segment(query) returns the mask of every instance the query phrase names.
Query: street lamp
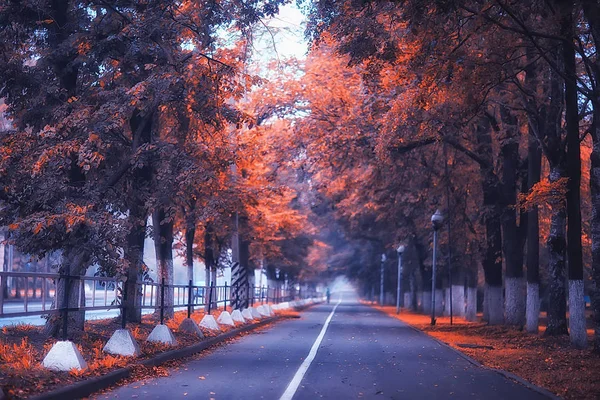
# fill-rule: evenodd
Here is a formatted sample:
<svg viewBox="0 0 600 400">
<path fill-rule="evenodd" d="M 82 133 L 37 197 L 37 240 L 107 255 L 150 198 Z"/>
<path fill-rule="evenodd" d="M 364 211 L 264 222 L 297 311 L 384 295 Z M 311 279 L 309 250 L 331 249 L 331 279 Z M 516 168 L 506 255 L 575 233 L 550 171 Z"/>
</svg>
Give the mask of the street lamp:
<svg viewBox="0 0 600 400">
<path fill-rule="evenodd" d="M 442 224 L 443 224 L 444 218 L 442 214 L 438 208 L 435 213 L 432 215 L 431 219 L 433 230 L 433 250 L 432 273 L 432 295 L 431 326 L 435 325 L 436 321 L 435 316 L 435 302 L 436 280 L 436 263 L 437 241 L 437 233 Z"/>
<path fill-rule="evenodd" d="M 399 314 L 400 310 L 400 303 L 401 287 L 401 283 L 402 261 L 402 255 L 405 250 L 405 246 L 404 245 L 400 245 L 396 250 L 398 254 L 398 268 L 397 289 L 397 290 L 396 313 Z"/>
<path fill-rule="evenodd" d="M 381 257 L 380 278 L 380 305 L 383 306 L 384 298 L 384 264 L 386 260 L 386 258 L 385 254 L 382 254 Z"/>
</svg>

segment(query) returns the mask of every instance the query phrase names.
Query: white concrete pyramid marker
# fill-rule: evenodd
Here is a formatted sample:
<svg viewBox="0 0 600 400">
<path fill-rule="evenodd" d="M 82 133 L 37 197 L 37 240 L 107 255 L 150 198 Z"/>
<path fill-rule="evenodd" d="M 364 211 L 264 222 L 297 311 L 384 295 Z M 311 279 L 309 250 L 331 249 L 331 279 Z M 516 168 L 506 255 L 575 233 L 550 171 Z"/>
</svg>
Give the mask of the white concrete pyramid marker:
<svg viewBox="0 0 600 400">
<path fill-rule="evenodd" d="M 289 302 L 284 302 L 279 305 L 280 309 L 289 309 L 290 305 L 289 306 Z"/>
<path fill-rule="evenodd" d="M 199 324 L 200 326 L 210 330 L 218 330 L 220 329 L 213 315 L 205 315 Z"/>
<path fill-rule="evenodd" d="M 176 339 L 169 328 L 169 327 L 163 324 L 159 324 L 154 328 L 150 334 L 147 339 L 148 342 L 161 343 L 173 346 L 177 344 L 177 340 Z"/>
<path fill-rule="evenodd" d="M 275 312 L 272 306 L 270 305 L 266 305 L 266 307 L 268 310 L 270 314 L 270 316 L 274 316 L 275 314 Z"/>
<path fill-rule="evenodd" d="M 204 335 L 197 324 L 196 325 L 195 321 L 190 318 L 185 318 L 181 323 L 178 328 L 178 331 L 198 336 L 198 337 L 203 339 Z"/>
<path fill-rule="evenodd" d="M 230 313 L 227 311 L 223 311 L 219 316 L 217 319 L 217 323 L 220 325 L 235 326 L 235 324 Z"/>
<path fill-rule="evenodd" d="M 246 321 L 241 311 L 236 309 L 231 314 L 232 320 L 235 322 L 245 323 Z"/>
<path fill-rule="evenodd" d="M 104 347 L 103 350 L 106 353 L 114 355 L 129 356 L 134 356 L 136 357 L 140 355 L 140 349 L 138 344 L 131 333 L 128 329 L 117 329 L 113 334 L 109 340 Z"/>
<path fill-rule="evenodd" d="M 73 342 L 69 341 L 58 341 L 53 346 L 43 360 L 42 365 L 47 369 L 55 371 L 69 371 L 73 369 L 82 370 L 87 368 L 87 364 L 79 351 Z"/>
<path fill-rule="evenodd" d="M 264 305 L 260 305 L 262 306 L 258 306 L 256 309 L 261 316 L 262 317 L 267 317 L 269 316 L 269 312 L 268 311 L 265 307 Z"/>
<path fill-rule="evenodd" d="M 243 310 L 242 313 L 243 318 L 247 321 L 251 321 L 254 320 L 254 317 L 251 310 L 247 308 Z"/>
<path fill-rule="evenodd" d="M 261 313 L 256 309 L 258 308 L 251 307 L 250 310 L 254 319 L 261 319 L 262 317 Z"/>
</svg>

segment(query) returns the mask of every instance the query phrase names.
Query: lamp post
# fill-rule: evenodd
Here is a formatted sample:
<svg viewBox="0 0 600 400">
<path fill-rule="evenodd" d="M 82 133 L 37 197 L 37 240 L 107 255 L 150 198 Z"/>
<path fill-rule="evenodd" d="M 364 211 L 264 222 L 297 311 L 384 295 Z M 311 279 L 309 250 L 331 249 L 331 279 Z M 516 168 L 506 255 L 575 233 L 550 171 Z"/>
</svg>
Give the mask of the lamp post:
<svg viewBox="0 0 600 400">
<path fill-rule="evenodd" d="M 444 218 L 442 214 L 439 209 L 432 215 L 431 219 L 433 230 L 433 249 L 432 272 L 432 295 L 431 326 L 435 325 L 436 321 L 435 316 L 435 303 L 436 281 L 436 263 L 437 241 L 437 233 L 443 222 Z"/>
<path fill-rule="evenodd" d="M 386 258 L 385 254 L 382 254 L 381 257 L 380 278 L 380 305 L 383 306 L 384 298 L 384 264 L 386 260 Z"/>
<path fill-rule="evenodd" d="M 402 261 L 402 255 L 405 250 L 405 246 L 404 245 L 400 245 L 396 250 L 397 250 L 398 256 L 398 268 L 397 289 L 396 311 L 398 315 L 400 311 L 400 303 L 401 287 L 401 283 Z"/>
</svg>

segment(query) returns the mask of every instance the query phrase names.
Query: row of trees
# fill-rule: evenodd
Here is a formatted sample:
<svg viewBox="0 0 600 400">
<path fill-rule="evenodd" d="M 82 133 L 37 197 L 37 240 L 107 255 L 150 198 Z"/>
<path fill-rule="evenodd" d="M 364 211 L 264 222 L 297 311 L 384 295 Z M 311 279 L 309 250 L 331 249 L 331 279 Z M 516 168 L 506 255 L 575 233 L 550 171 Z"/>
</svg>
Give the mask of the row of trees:
<svg viewBox="0 0 600 400">
<path fill-rule="evenodd" d="M 216 280 L 216 267 L 226 259 L 232 235 L 240 236 L 239 261 L 245 269 L 265 260 L 271 278 L 297 280 L 301 254 L 307 251 L 313 240 L 298 209 L 295 190 L 286 184 L 292 175 L 279 172 L 275 160 L 267 156 L 269 140 L 258 131 L 247 132 L 255 119 L 243 111 L 240 103 L 248 89 L 260 82 L 257 77 L 245 73 L 251 47 L 252 30 L 257 23 L 277 13 L 280 0 L 232 1 L 228 2 L 104 0 L 6 1 L 0 5 L 0 93 L 10 124 L 0 135 L 0 225 L 8 227 L 9 241 L 25 253 L 40 257 L 57 251 L 62 255 L 61 272 L 72 275 L 82 275 L 90 265 L 98 265 L 102 274 L 127 277 L 129 321 L 140 321 L 141 309 L 133 307 L 137 283 L 144 275 L 144 238 L 154 236 L 158 278 L 172 284 L 174 241 L 181 238 L 191 280 L 195 258 L 205 261 L 208 282 Z M 83 329 L 84 314 L 78 313 L 70 325 L 74 334 Z M 77 305 L 79 285 L 71 281 L 69 307 Z M 59 319 L 49 319 L 47 333 L 56 335 L 60 326 Z M 66 280 L 60 280 L 56 297 L 61 300 Z M 167 291 L 165 303 L 171 306 L 174 293 Z M 289 246 L 304 246 L 304 250 L 292 251 Z"/>
<path fill-rule="evenodd" d="M 365 2 L 324 0 L 304 3 L 309 15 L 308 33 L 314 44 L 304 65 L 291 65 L 289 75 L 262 94 L 273 102 L 261 105 L 265 111 L 293 119 L 294 147 L 303 161 L 317 198 L 315 210 L 329 226 L 320 237 L 330 249 L 330 269 L 346 263 L 351 274 L 371 286 L 381 253 L 393 249 L 399 242 L 408 242 L 419 278 L 408 268 L 406 273 L 425 288 L 430 287 L 431 272 L 428 265 L 431 231 L 430 216 L 437 207 L 445 210 L 449 226 L 443 245 L 447 267 L 453 269 L 451 284 L 476 288 L 478 266 L 482 264 L 485 281 L 484 314 L 489 323 L 526 326 L 528 331 L 537 332 L 539 323 L 540 283 L 545 287 L 548 317 L 546 335 L 570 334 L 572 343 L 580 348 L 587 344 L 584 294 L 591 294 L 596 323 L 600 318 L 600 171 L 600 110 L 598 84 L 600 64 L 596 49 L 600 38 L 600 8 L 596 1 L 443 1 Z M 596 328 L 596 343 L 600 343 L 600 328 Z"/>
<path fill-rule="evenodd" d="M 429 217 L 436 208 L 444 209 L 448 223 L 442 244 L 446 267 L 454 273 L 446 284 L 477 288 L 479 264 L 483 267 L 485 288 L 484 315 L 491 324 L 525 325 L 529 331 L 538 331 L 540 286 L 547 292 L 548 334 L 570 334 L 574 346 L 586 346 L 584 293 L 592 294 L 595 319 L 600 318 L 600 157 L 599 61 L 596 51 L 600 33 L 600 8 L 596 1 L 474 1 L 464 0 L 384 2 L 323 0 L 303 3 L 309 17 L 308 32 L 313 45 L 305 61 L 279 65 L 282 78 L 266 82 L 246 72 L 254 25 L 277 12 L 279 0 L 212 3 L 192 1 L 75 0 L 62 2 L 15 1 L 0 7 L 0 93 L 13 124 L 0 140 L 1 224 L 9 227 L 11 241 L 25 252 L 41 256 L 59 249 L 65 273 L 80 274 L 91 264 L 99 264 L 105 274 L 126 274 L 131 289 L 143 270 L 143 242 L 148 233 L 154 236 L 159 277 L 172 281 L 173 241 L 182 237 L 188 266 L 201 257 L 210 272 L 228 250 L 230 238 L 240 235 L 239 261 L 246 266 L 262 261 L 272 277 L 310 278 L 327 264 L 330 273 L 343 272 L 371 287 L 377 275 L 380 255 L 404 241 L 409 247 L 405 280 L 414 294 L 431 286 Z M 131 321 L 141 318 L 138 311 L 129 306 Z M 49 332 L 54 333 L 58 325 L 50 321 Z"/>
</svg>

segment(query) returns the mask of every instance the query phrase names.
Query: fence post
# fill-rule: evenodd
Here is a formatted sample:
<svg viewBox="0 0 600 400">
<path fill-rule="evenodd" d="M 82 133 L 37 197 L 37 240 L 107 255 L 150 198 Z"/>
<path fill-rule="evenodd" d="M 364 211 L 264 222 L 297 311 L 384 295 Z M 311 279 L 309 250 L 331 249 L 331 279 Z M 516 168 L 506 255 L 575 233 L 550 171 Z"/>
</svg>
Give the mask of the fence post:
<svg viewBox="0 0 600 400">
<path fill-rule="evenodd" d="M 266 293 L 266 302 L 268 305 L 269 299 L 269 286 L 267 286 Z"/>
<path fill-rule="evenodd" d="M 69 288 L 70 277 L 69 274 L 69 267 L 67 267 L 67 272 L 64 276 L 64 291 L 62 308 L 63 310 L 62 314 L 63 318 L 63 341 L 66 341 L 68 336 L 67 331 L 68 333 L 68 310 Z"/>
<path fill-rule="evenodd" d="M 160 324 L 162 325 L 164 321 L 164 303 L 165 283 L 165 278 L 163 277 L 161 281 L 161 292 L 160 311 Z"/>
<path fill-rule="evenodd" d="M 212 304 L 212 294 L 213 282 L 211 281 L 208 289 L 209 293 L 208 300 L 208 313 L 210 316 Z"/>
<path fill-rule="evenodd" d="M 3 315 L 4 296 L 6 288 L 6 283 L 7 277 L 3 275 L 0 275 L 0 315 Z"/>
<path fill-rule="evenodd" d="M 247 294 L 248 302 L 248 306 L 252 307 L 254 304 L 255 288 L 254 284 L 253 286 L 248 285 L 247 288 Z"/>
<path fill-rule="evenodd" d="M 218 292 L 218 288 L 215 281 L 211 281 L 211 289 L 212 297 L 214 300 L 214 306 L 215 311 L 218 311 L 218 298 L 219 300 Z"/>
<path fill-rule="evenodd" d="M 224 311 L 227 311 L 227 304 L 228 300 L 227 291 L 228 285 L 227 287 L 227 283 L 225 280 L 224 289 Z"/>
<path fill-rule="evenodd" d="M 191 317 L 192 303 L 192 292 L 193 288 L 192 285 L 192 281 L 190 278 L 188 288 L 188 311 L 187 318 L 189 318 Z"/>
<path fill-rule="evenodd" d="M 123 279 L 123 293 L 121 305 L 121 325 L 122 329 L 126 329 L 126 319 L 127 309 L 126 305 L 127 297 L 127 279 L 126 277 L 124 281 Z M 95 285 L 95 281 L 93 281 L 94 283 L 93 284 Z"/>
</svg>

